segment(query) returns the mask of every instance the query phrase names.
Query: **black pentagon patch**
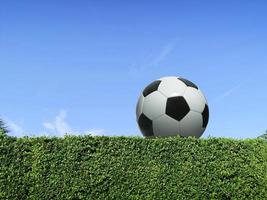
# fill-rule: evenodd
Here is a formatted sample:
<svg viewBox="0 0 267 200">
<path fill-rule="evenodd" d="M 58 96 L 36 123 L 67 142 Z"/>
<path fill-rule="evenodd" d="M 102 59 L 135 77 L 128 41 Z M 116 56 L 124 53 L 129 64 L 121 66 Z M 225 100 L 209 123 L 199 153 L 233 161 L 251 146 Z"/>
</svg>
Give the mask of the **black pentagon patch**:
<svg viewBox="0 0 267 200">
<path fill-rule="evenodd" d="M 205 128 L 206 128 L 208 123 L 209 117 L 209 109 L 207 105 L 206 103 L 203 113 L 202 111 L 203 123 L 202 127 Z"/>
<path fill-rule="evenodd" d="M 189 106 L 184 98 L 185 97 L 179 96 L 174 96 L 176 97 L 171 97 L 167 99 L 166 112 L 167 115 L 178 121 L 182 120 L 189 112 L 190 110 Z"/>
<path fill-rule="evenodd" d="M 154 135 L 153 132 L 152 120 L 151 120 L 142 113 L 139 118 L 138 120 L 138 124 L 140 129 L 144 136 L 152 136 Z"/>
<path fill-rule="evenodd" d="M 143 92 L 143 96 L 145 97 L 153 92 L 157 90 L 161 82 L 161 80 L 156 80 L 158 81 L 155 81 L 150 84 L 145 88 Z"/>
<path fill-rule="evenodd" d="M 184 83 L 189 87 L 194 87 L 192 88 L 198 89 L 198 88 L 195 84 L 188 80 L 183 78 L 178 78 L 178 80 L 182 81 Z"/>
</svg>

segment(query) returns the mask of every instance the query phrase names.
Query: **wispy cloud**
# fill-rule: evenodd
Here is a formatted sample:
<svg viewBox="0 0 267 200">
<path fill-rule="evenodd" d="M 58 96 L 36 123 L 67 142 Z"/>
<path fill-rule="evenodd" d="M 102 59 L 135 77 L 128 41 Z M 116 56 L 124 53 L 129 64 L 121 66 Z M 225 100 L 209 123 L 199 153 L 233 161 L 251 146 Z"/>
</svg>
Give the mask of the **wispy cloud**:
<svg viewBox="0 0 267 200">
<path fill-rule="evenodd" d="M 104 130 L 100 129 L 90 129 L 92 130 L 88 130 L 84 132 L 85 135 L 98 136 L 102 136 L 106 134 Z"/>
<path fill-rule="evenodd" d="M 176 45 L 179 39 L 177 38 L 175 38 L 164 46 L 163 47 L 161 51 L 154 59 L 150 64 L 150 66 L 155 66 L 157 65 L 162 61 L 172 52 Z"/>
<path fill-rule="evenodd" d="M 239 89 L 241 86 L 241 84 L 239 84 L 235 86 L 224 92 L 220 97 L 221 98 L 225 98 L 229 96 Z"/>
<path fill-rule="evenodd" d="M 75 130 L 77 129 L 71 127 L 69 123 L 67 121 L 67 111 L 63 109 L 59 111 L 59 112 L 55 117 L 54 119 L 43 122 L 42 125 L 43 127 L 41 131 L 37 132 L 37 134 L 32 134 L 28 131 L 27 131 L 19 124 L 13 121 L 6 117 L 2 117 L 9 131 L 9 135 L 16 136 L 16 137 L 31 136 L 53 136 L 62 137 L 67 134 L 70 135 L 81 135 L 102 136 L 115 136 L 115 134 L 112 134 L 108 132 L 103 129 L 97 128 L 89 128 L 84 130 Z"/>
<path fill-rule="evenodd" d="M 212 101 L 210 102 L 212 103 L 222 100 L 228 97 L 233 94 L 241 88 L 242 84 L 237 84 L 239 85 L 236 85 L 229 89 L 225 91 Z"/>
<path fill-rule="evenodd" d="M 176 46 L 178 41 L 179 41 L 179 38 L 174 38 L 162 47 L 158 54 L 154 56 L 147 61 L 141 61 L 141 64 L 132 64 L 129 69 L 129 74 L 133 76 L 137 76 L 141 74 L 145 71 L 152 67 L 156 67 L 169 56 Z"/>
<path fill-rule="evenodd" d="M 67 133 L 71 133 L 72 131 L 71 127 L 70 126 L 66 121 L 67 112 L 65 110 L 61 110 L 58 115 L 57 115 L 53 121 L 49 122 L 44 122 L 43 125 L 44 127 L 50 134 L 59 136 L 63 136 Z"/>
<path fill-rule="evenodd" d="M 8 129 L 10 133 L 8 134 L 15 136 L 21 137 L 25 136 L 25 132 L 23 128 L 17 123 L 11 120 L 6 117 L 3 117 L 3 118 L 6 123 L 7 129 Z"/>
<path fill-rule="evenodd" d="M 85 135 L 100 136 L 108 134 L 102 129 L 89 129 L 85 131 L 79 131 L 75 130 L 70 126 L 66 120 L 67 116 L 67 114 L 66 110 L 62 109 L 53 121 L 43 123 L 43 127 L 46 129 L 40 134 L 49 136 L 51 135 L 60 136 L 64 136 L 65 134 L 74 135 Z"/>
</svg>

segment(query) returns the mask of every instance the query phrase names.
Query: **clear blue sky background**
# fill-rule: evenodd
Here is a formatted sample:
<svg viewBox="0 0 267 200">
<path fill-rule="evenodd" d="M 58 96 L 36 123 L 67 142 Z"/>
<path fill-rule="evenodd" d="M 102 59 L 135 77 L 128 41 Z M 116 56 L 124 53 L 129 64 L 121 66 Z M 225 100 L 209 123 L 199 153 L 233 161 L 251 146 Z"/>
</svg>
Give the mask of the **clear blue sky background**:
<svg viewBox="0 0 267 200">
<path fill-rule="evenodd" d="M 8 124 L 12 132 L 10 134 L 18 136 L 27 135 L 62 135 L 65 130 L 75 133 L 92 133 L 110 135 L 141 135 L 135 121 L 135 105 L 141 90 L 152 81 L 163 76 L 174 75 L 186 78 L 196 83 L 206 95 L 210 106 L 210 122 L 204 136 L 247 138 L 252 138 L 264 133 L 267 127 L 267 1 L 136 1 L 88 1 L 48 0 L 44 1 L 16 0 L 14 1 L 1 1 L 0 10 L 0 83 L 1 87 L 0 104 L 0 115 Z"/>
</svg>

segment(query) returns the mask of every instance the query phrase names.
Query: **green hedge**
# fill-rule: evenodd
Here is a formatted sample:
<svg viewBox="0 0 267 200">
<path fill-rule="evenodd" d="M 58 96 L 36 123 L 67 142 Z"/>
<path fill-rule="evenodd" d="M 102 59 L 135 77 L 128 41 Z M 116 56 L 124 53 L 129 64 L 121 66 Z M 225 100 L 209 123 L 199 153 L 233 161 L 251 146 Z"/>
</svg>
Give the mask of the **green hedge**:
<svg viewBox="0 0 267 200">
<path fill-rule="evenodd" d="M 16 199 L 20 200 L 29 199 L 35 200 L 70 199 L 128 199 L 240 199 L 267 199 L 267 143 L 260 139 L 238 140 L 219 138 L 198 139 L 190 138 L 167 138 L 145 139 L 137 137 L 114 137 L 66 136 L 62 138 L 48 138 L 44 137 L 34 138 L 25 137 L 20 138 L 0 136 L 0 199 L 12 200 Z"/>
</svg>

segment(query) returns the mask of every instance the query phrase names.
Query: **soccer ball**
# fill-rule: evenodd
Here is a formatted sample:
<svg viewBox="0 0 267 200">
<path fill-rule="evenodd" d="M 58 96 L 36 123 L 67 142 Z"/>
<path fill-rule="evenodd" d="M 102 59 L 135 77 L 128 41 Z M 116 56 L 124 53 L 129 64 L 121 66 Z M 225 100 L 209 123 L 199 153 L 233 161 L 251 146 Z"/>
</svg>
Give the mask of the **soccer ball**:
<svg viewBox="0 0 267 200">
<path fill-rule="evenodd" d="M 154 136 L 172 136 L 179 135 L 183 137 L 193 136 L 199 138 L 205 130 L 207 126 L 209 118 L 209 110 L 206 99 L 203 94 L 194 83 L 183 78 L 171 76 L 169 77 L 164 77 L 157 80 L 148 85 L 143 91 L 138 100 L 136 110 L 137 123 L 142 133 L 145 137 Z"/>
</svg>

